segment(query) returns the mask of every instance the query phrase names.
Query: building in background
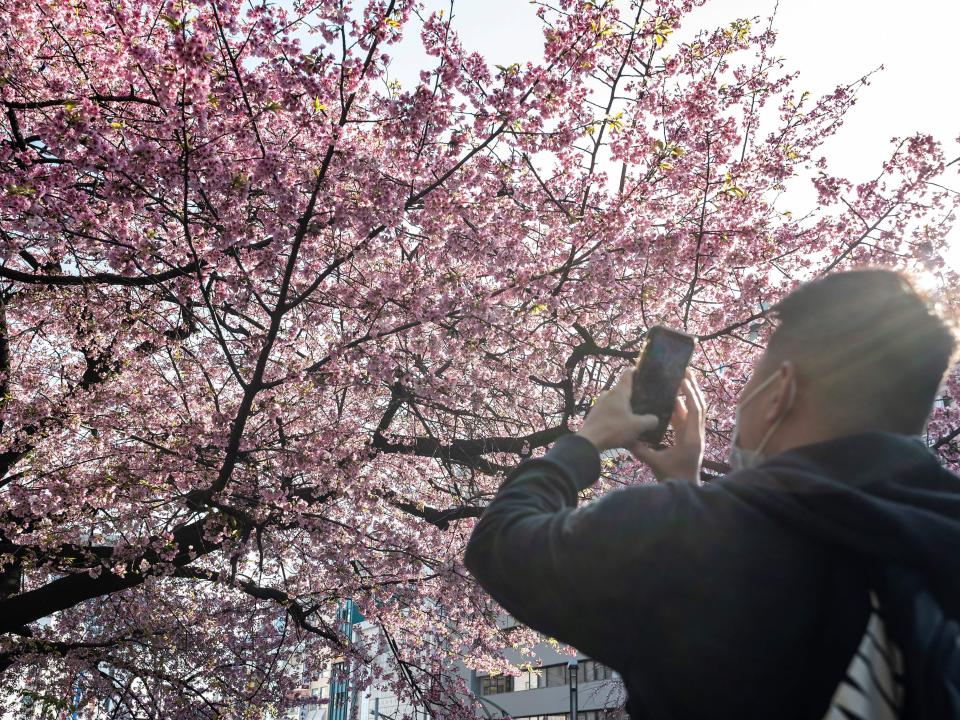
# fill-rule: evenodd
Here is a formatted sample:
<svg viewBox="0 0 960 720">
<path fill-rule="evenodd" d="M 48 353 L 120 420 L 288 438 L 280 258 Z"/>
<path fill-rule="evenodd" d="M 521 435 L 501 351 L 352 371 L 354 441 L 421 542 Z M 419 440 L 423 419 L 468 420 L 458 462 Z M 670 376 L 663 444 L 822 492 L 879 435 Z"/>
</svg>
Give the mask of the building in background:
<svg viewBox="0 0 960 720">
<path fill-rule="evenodd" d="M 578 720 L 628 720 L 622 709 L 625 699 L 625 689 L 619 676 L 608 667 L 579 653 L 576 657 L 561 653 L 555 645 L 545 641 L 534 647 L 534 661 L 509 648 L 503 651 L 505 658 L 519 669 L 517 675 L 492 675 L 474 672 L 461 662 L 455 667 L 484 708 L 480 718 L 512 717 L 516 720 L 571 720 L 571 700 L 576 706 Z M 418 720 L 432 720 L 433 716 L 427 708 L 413 706 L 382 685 L 374 684 L 359 692 L 353 679 L 354 671 L 347 660 L 336 660 L 324 667 L 320 676 L 305 683 L 301 693 L 309 703 L 288 713 L 289 720 L 399 720 L 405 716 Z M 377 624 L 364 620 L 349 600 L 338 611 L 337 619 L 346 636 L 353 642 L 373 646 L 382 631 Z M 390 662 L 389 654 L 374 657 L 373 662 L 381 666 L 383 676 Z M 518 624 L 512 618 L 504 617 L 501 624 L 507 629 Z"/>
<path fill-rule="evenodd" d="M 303 702 L 303 704 L 288 711 L 284 716 L 285 720 L 329 720 L 330 714 L 330 666 L 323 667 L 318 676 L 312 678 L 308 676 L 304 678 L 304 684 L 297 692 L 295 697 Z"/>
<path fill-rule="evenodd" d="M 491 675 L 475 672 L 460 662 L 457 669 L 482 705 L 484 718 L 512 717 L 518 720 L 570 720 L 571 702 L 573 696 L 577 711 L 577 720 L 628 720 L 622 709 L 626 697 L 622 680 L 610 668 L 581 654 L 574 658 L 545 641 L 535 646 L 533 662 L 511 649 L 504 649 L 504 657 L 518 668 L 518 675 Z M 420 720 L 433 718 L 428 709 L 415 707 L 399 700 L 390 690 L 373 684 L 354 699 L 355 715 L 336 717 L 331 716 L 330 720 L 398 720 L 405 716 Z M 355 641 L 373 640 L 380 628 L 370 622 L 361 622 L 354 627 Z M 380 656 L 373 661 L 386 667 L 388 656 Z M 504 628 L 516 626 L 516 621 L 505 617 Z"/>
<path fill-rule="evenodd" d="M 303 703 L 287 711 L 284 720 L 357 720 L 360 716 L 358 709 L 359 694 L 354 686 L 353 671 L 349 659 L 341 657 L 320 665 L 318 673 L 316 663 L 308 663 L 302 657 L 300 663 L 303 670 L 302 685 L 294 696 Z M 335 617 L 340 630 L 351 643 L 358 639 L 363 625 L 368 625 L 352 600 L 345 600 L 338 609 Z M 306 668 L 315 668 L 312 676 Z"/>
<path fill-rule="evenodd" d="M 479 674 L 463 668 L 464 675 L 469 681 L 471 689 L 484 705 L 489 718 L 510 717 L 520 720 L 570 720 L 572 706 L 576 707 L 577 720 L 628 720 L 622 708 L 626 700 L 625 689 L 619 675 L 606 666 L 579 653 L 573 658 L 550 643 L 541 642 L 534 649 L 537 665 L 533 667 L 515 650 L 507 649 L 503 651 L 507 660 L 521 669 L 519 675 L 493 675 Z M 511 619 L 505 626 L 516 625 Z"/>
</svg>

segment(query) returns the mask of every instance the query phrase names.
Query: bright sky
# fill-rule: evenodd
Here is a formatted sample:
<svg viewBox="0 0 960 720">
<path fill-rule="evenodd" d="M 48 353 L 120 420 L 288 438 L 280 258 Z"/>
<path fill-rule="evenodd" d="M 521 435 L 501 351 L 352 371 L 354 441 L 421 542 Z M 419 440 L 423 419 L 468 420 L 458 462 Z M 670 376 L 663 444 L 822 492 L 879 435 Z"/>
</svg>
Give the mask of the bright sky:
<svg viewBox="0 0 960 720">
<path fill-rule="evenodd" d="M 843 128 L 823 145 L 832 172 L 858 182 L 876 175 L 882 160 L 889 155 L 891 138 L 925 131 L 945 143 L 948 160 L 960 156 L 960 93 L 956 92 L 957 48 L 956 28 L 960 27 L 960 3 L 956 0 L 914 0 L 908 5 L 890 0 L 780 0 L 777 12 L 778 54 L 786 58 L 787 69 L 800 71 L 797 87 L 818 94 L 857 79 L 882 64 L 885 69 L 873 76 L 870 86 L 862 91 Z M 537 60 L 543 44 L 534 6 L 523 0 L 456 0 L 453 22 L 467 48 L 481 51 L 492 65 Z M 764 22 L 774 9 L 775 0 L 711 0 L 688 17 L 682 30 L 671 36 L 670 42 L 686 41 L 699 29 L 726 25 L 736 18 L 760 16 Z M 405 84 L 415 82 L 419 70 L 431 65 L 415 48 L 418 38 L 412 37 L 393 50 L 395 60 L 391 75 Z M 960 228 L 953 229 L 950 263 L 960 270 Z M 804 211 L 814 196 L 799 190 L 796 211 Z M 960 189 L 960 175 L 955 164 L 950 187 Z M 447 1 L 427 0 L 427 8 L 450 7 Z"/>
</svg>

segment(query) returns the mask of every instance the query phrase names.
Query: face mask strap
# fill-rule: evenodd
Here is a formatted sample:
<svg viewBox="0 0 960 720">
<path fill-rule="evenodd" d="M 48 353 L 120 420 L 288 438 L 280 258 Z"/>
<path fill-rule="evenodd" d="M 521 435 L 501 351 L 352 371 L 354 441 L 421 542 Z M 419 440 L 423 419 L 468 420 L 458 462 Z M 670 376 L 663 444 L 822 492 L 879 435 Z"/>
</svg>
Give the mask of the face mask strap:
<svg viewBox="0 0 960 720">
<path fill-rule="evenodd" d="M 735 470 L 756 465 L 763 461 L 762 450 L 781 423 L 786 411 L 769 427 L 756 450 L 746 450 L 738 445 L 740 418 L 742 409 L 770 384 L 777 377 L 777 372 L 774 372 L 746 397 L 740 404 L 736 412 L 734 432 L 731 441 L 729 460 L 731 468 Z M 787 411 L 793 406 L 796 392 L 796 386 L 795 382 L 791 384 L 789 405 Z"/>
<path fill-rule="evenodd" d="M 796 389 L 796 385 L 793 381 L 791 384 L 789 403 L 786 409 L 771 425 L 763 437 L 760 443 L 754 452 L 758 455 L 762 455 L 762 451 L 773 434 L 779 427 L 787 413 L 792 407 L 795 399 Z M 763 389 L 777 375 L 774 374 L 757 389 Z"/>
<path fill-rule="evenodd" d="M 776 371 L 768 377 L 761 385 L 754 389 L 750 394 L 741 404 L 741 410 L 761 392 L 776 379 L 777 375 Z"/>
</svg>

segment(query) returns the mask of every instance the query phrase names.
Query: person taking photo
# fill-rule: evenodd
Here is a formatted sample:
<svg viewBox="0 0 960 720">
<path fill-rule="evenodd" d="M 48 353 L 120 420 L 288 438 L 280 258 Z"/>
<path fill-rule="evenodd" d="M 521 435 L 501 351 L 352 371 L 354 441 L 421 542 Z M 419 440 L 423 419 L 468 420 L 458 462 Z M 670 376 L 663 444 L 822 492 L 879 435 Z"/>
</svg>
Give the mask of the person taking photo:
<svg viewBox="0 0 960 720">
<path fill-rule="evenodd" d="M 946 470 L 920 437 L 957 346 L 953 330 L 898 272 L 866 269 L 829 275 L 799 287 L 769 311 L 776 326 L 739 399 L 726 476 L 700 483 L 706 406 L 693 372 L 687 370 L 672 418 L 674 445 L 654 450 L 636 439 L 657 424 L 657 417 L 633 415 L 630 408 L 632 368 L 596 400 L 579 432 L 560 437 L 542 457 L 527 460 L 511 471 L 475 527 L 464 556 L 465 567 L 505 610 L 529 627 L 571 645 L 619 672 L 627 689 L 627 710 L 635 720 L 734 719 L 792 720 L 953 717 L 960 711 L 960 644 L 955 618 L 960 618 L 960 478 Z M 599 479 L 602 452 L 622 447 L 650 466 L 660 483 L 622 487 L 577 508 L 578 494 Z"/>
</svg>

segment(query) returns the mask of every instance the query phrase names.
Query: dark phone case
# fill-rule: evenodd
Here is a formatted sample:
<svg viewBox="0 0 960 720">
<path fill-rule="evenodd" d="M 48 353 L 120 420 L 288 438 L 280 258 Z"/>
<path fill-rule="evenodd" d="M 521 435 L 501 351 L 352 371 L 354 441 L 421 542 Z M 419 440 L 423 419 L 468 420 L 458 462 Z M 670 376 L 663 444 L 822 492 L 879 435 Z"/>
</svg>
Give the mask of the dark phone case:
<svg viewBox="0 0 960 720">
<path fill-rule="evenodd" d="M 652 444 L 660 444 L 667 429 L 684 372 L 694 349 L 694 337 L 662 326 L 655 326 L 649 330 L 642 355 L 635 371 L 630 405 L 635 414 L 654 414 L 661 420 L 656 428 L 641 435 L 639 439 Z M 667 347 L 657 347 L 657 343 L 668 343 Z M 651 362 L 651 357 L 657 357 L 657 362 Z"/>
</svg>

